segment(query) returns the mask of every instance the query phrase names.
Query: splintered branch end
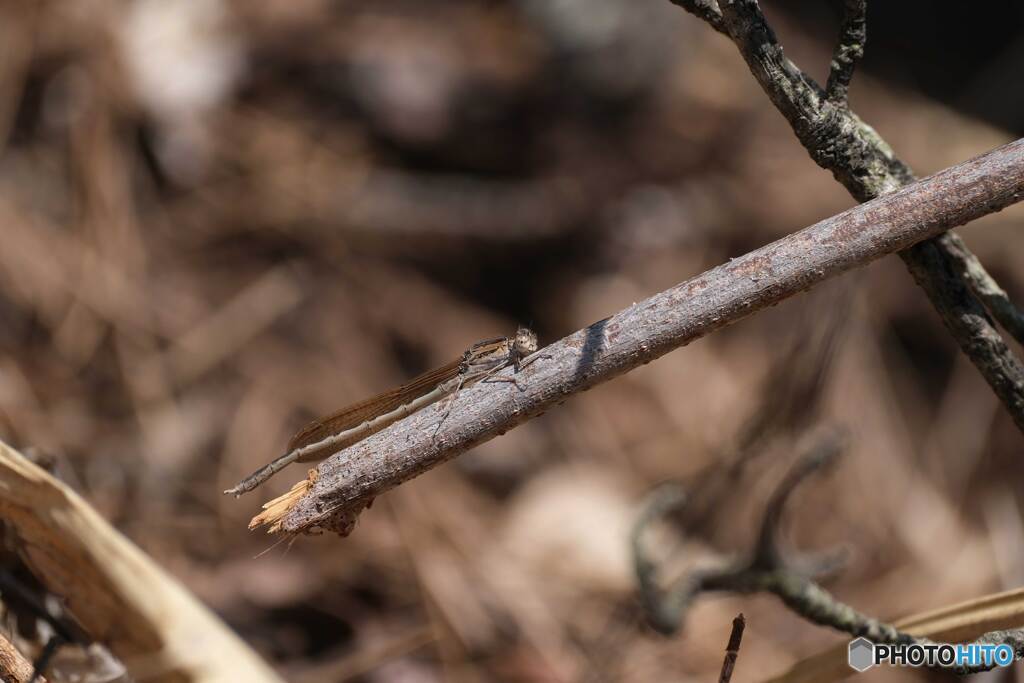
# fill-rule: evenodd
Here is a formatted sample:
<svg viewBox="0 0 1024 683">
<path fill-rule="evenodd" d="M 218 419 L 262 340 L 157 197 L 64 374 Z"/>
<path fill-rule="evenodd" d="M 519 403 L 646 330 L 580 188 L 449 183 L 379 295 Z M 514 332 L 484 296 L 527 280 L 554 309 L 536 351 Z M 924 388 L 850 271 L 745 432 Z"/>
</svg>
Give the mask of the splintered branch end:
<svg viewBox="0 0 1024 683">
<path fill-rule="evenodd" d="M 316 481 L 316 470 L 312 468 L 309 472 L 308 478 L 300 481 L 293 485 L 289 491 L 282 495 L 269 501 L 262 506 L 263 511 L 254 517 L 249 524 L 250 530 L 263 526 L 267 526 L 267 533 L 276 533 L 281 531 L 282 520 L 295 503 L 306 494 L 309 488 Z"/>
<path fill-rule="evenodd" d="M 317 469 L 309 469 L 307 478 L 298 482 L 286 493 L 264 504 L 263 511 L 250 521 L 249 528 L 254 529 L 265 525 L 268 534 L 283 533 L 294 535 L 316 535 L 326 532 L 332 532 L 346 538 L 354 529 L 361 512 L 372 505 L 373 498 L 337 505 L 292 519 L 292 514 L 300 501 L 307 497 L 319 476 Z"/>
</svg>

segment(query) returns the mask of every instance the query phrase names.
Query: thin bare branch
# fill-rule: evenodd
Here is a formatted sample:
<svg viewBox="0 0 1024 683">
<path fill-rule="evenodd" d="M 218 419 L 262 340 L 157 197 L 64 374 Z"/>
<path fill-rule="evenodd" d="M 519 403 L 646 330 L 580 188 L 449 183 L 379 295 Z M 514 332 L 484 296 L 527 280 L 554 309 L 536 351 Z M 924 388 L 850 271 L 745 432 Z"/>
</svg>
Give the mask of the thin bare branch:
<svg viewBox="0 0 1024 683">
<path fill-rule="evenodd" d="M 733 621 L 733 623 L 720 676 L 719 683 L 730 683 L 742 640 L 742 637 L 745 626 L 745 618 L 741 612 Z"/>
<path fill-rule="evenodd" d="M 834 51 L 826 88 L 826 98 L 835 104 L 846 105 L 849 87 L 856 65 L 863 58 L 866 40 L 866 0 L 845 0 L 843 20 L 840 30 L 840 39 Z"/>
<path fill-rule="evenodd" d="M 674 4 L 678 5 L 687 11 L 708 23 L 711 27 L 720 33 L 727 35 L 721 12 L 719 8 L 716 0 L 669 0 Z"/>
<path fill-rule="evenodd" d="M 295 534 L 317 528 L 348 533 L 356 513 L 376 496 L 520 424 L 578 393 L 630 370 L 823 281 L 1024 198 L 1024 140 L 1020 140 L 876 200 L 855 207 L 695 277 L 571 335 L 542 350 L 545 355 L 522 372 L 517 383 L 480 384 L 459 395 L 441 429 L 434 435 L 438 413 L 428 408 L 321 462 L 310 485 L 297 487 L 289 500 L 278 500 L 274 519 L 262 518 L 275 529 Z M 1024 406 L 1024 383 L 1016 389 Z"/>
</svg>

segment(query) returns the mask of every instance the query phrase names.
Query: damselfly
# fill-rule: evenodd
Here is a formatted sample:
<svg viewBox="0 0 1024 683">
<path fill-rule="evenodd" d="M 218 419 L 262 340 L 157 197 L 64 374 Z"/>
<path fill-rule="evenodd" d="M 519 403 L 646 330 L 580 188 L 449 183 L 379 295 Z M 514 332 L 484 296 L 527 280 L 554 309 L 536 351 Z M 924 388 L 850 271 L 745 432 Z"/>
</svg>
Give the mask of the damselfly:
<svg viewBox="0 0 1024 683">
<path fill-rule="evenodd" d="M 512 337 L 499 337 L 475 343 L 465 351 L 459 359 L 424 373 L 400 387 L 346 407 L 328 416 L 314 421 L 298 432 L 290 441 L 287 452 L 247 477 L 225 493 L 238 496 L 253 490 L 289 464 L 321 460 L 382 430 L 397 421 L 449 395 L 451 400 L 441 416 L 439 424 L 445 419 L 458 391 L 468 385 L 492 376 L 510 365 L 518 372 L 524 359 L 537 350 L 537 336 L 532 330 L 521 326 Z"/>
</svg>

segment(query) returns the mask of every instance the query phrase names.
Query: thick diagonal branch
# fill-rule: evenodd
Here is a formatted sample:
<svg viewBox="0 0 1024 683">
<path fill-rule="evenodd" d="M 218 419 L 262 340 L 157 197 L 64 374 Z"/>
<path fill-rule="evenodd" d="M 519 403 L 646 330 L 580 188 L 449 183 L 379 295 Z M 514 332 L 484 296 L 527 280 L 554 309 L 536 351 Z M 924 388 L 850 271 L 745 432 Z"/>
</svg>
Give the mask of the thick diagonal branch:
<svg viewBox="0 0 1024 683">
<path fill-rule="evenodd" d="M 374 497 L 584 391 L 832 277 L 1024 199 L 1024 140 L 1020 140 L 825 220 L 670 288 L 542 349 L 543 356 L 520 373 L 517 383 L 481 384 L 461 393 L 437 434 L 438 411 L 428 408 L 329 458 L 319 466 L 312 481 L 277 502 L 273 519 L 262 518 L 277 530 L 296 533 L 318 528 L 348 533 L 356 515 Z"/>
</svg>

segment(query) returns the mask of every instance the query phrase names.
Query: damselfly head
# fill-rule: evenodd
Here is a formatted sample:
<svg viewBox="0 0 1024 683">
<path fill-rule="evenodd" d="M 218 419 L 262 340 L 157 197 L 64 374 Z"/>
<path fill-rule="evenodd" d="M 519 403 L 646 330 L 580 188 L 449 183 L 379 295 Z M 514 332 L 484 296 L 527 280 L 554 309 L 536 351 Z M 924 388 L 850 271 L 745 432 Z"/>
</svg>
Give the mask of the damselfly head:
<svg viewBox="0 0 1024 683">
<path fill-rule="evenodd" d="M 528 328 L 520 326 L 517 330 L 513 342 L 513 346 L 516 353 L 522 358 L 538 350 L 538 341 L 536 333 Z"/>
</svg>

